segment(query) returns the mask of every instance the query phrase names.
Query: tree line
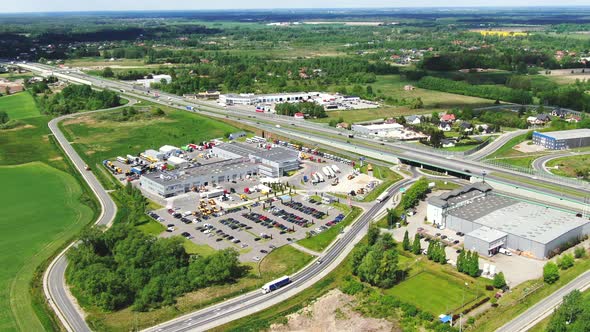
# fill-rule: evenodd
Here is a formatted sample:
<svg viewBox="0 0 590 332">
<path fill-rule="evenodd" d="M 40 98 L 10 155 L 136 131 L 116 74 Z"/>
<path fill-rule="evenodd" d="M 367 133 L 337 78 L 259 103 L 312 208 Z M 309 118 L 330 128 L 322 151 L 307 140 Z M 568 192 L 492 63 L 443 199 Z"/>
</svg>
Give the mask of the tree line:
<svg viewBox="0 0 590 332">
<path fill-rule="evenodd" d="M 302 113 L 306 115 L 306 117 L 317 118 L 324 118 L 328 116 L 323 106 L 312 102 L 301 102 L 297 103 L 284 103 L 276 104 L 275 108 L 275 112 L 280 115 L 292 116 L 296 113 Z"/>
<path fill-rule="evenodd" d="M 532 103 L 532 94 L 528 91 L 517 89 L 512 89 L 504 86 L 484 85 L 472 85 L 468 83 L 430 76 L 422 77 L 416 85 L 421 88 L 446 92 L 477 97 L 504 101 L 522 104 L 528 104 Z"/>
<path fill-rule="evenodd" d="M 81 110 L 96 110 L 118 106 L 122 103 L 117 93 L 107 90 L 96 91 L 87 85 L 69 85 L 59 93 L 55 94 L 44 93 L 42 96 L 34 96 L 41 110 L 47 114 L 60 115 L 74 113 Z"/>
<path fill-rule="evenodd" d="M 389 288 L 399 281 L 398 254 L 396 244 L 390 233 L 379 234 L 379 229 L 375 227 L 371 227 L 368 236 L 368 244 L 358 244 L 353 251 L 351 266 L 353 271 L 353 275 L 358 276 L 362 281 L 381 288 Z"/>
</svg>

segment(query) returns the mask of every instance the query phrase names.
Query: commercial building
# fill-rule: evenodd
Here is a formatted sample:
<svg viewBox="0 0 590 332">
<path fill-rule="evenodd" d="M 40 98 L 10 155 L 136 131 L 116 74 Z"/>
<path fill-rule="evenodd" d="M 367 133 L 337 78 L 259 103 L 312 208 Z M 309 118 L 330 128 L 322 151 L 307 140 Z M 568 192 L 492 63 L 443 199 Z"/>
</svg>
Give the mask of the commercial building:
<svg viewBox="0 0 590 332">
<path fill-rule="evenodd" d="M 220 158 L 227 159 L 247 158 L 252 163 L 258 165 L 258 173 L 262 176 L 272 177 L 274 178 L 279 177 L 288 172 L 297 170 L 299 167 L 299 152 L 281 147 L 275 147 L 267 148 L 266 144 L 263 148 L 252 145 L 233 142 L 216 145 L 212 150 L 212 154 Z"/>
<path fill-rule="evenodd" d="M 399 132 L 404 129 L 403 125 L 396 123 L 382 123 L 378 124 L 371 124 L 369 125 L 353 124 L 350 129 L 363 135 L 384 136 L 382 137 L 389 136 L 393 132 Z"/>
<path fill-rule="evenodd" d="M 140 79 L 136 81 L 137 83 L 142 85 L 147 88 L 149 88 L 150 87 L 152 83 L 161 83 L 164 81 L 168 83 L 172 82 L 172 77 L 169 75 L 152 75 L 152 78 L 148 78 Z"/>
<path fill-rule="evenodd" d="M 558 150 L 583 147 L 590 145 L 590 129 L 576 129 L 574 130 L 570 130 L 547 132 L 533 132 L 533 143 L 544 147 L 548 149 Z"/>
<path fill-rule="evenodd" d="M 437 225 L 465 233 L 465 249 L 474 250 L 483 255 L 492 255 L 498 252 L 499 248 L 505 248 L 522 251 L 527 255 L 538 258 L 548 257 L 565 245 L 570 242 L 579 240 L 590 233 L 590 220 L 579 217 L 572 213 L 550 207 L 538 205 L 507 196 L 494 193 L 489 185 L 482 183 L 476 183 L 439 196 L 428 198 L 427 219 Z"/>
<path fill-rule="evenodd" d="M 202 186 L 213 186 L 227 182 L 246 178 L 247 176 L 257 174 L 258 166 L 252 163 L 247 159 L 231 159 L 209 164 L 190 167 L 171 171 L 155 172 L 146 174 L 140 177 L 140 184 L 143 190 L 165 197 L 169 197 L 179 195 L 193 190 Z"/>
</svg>

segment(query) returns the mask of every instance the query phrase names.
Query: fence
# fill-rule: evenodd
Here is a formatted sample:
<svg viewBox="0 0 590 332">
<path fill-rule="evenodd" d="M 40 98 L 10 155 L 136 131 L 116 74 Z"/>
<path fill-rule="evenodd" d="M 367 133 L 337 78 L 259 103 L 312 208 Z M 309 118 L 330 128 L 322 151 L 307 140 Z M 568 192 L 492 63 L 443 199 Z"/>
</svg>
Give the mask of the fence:
<svg viewBox="0 0 590 332">
<path fill-rule="evenodd" d="M 468 150 L 464 151 L 450 151 L 439 148 L 435 148 L 421 144 L 404 143 L 397 141 L 393 141 L 393 143 L 398 145 L 407 147 L 409 149 L 414 149 L 428 152 L 438 154 L 442 156 L 456 156 L 461 157 L 468 156 L 482 149 L 490 143 L 492 139 L 488 139 L 480 144 Z"/>
</svg>

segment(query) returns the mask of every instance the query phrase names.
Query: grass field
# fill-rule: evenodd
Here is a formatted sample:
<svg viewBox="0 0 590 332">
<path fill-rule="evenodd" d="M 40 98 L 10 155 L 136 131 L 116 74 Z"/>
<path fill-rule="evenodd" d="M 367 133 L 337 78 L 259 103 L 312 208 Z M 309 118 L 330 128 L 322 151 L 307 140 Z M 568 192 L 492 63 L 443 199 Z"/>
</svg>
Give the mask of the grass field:
<svg viewBox="0 0 590 332">
<path fill-rule="evenodd" d="M 185 249 L 185 251 L 189 254 L 193 254 L 193 255 L 197 254 L 201 256 L 208 256 L 213 254 L 217 251 L 216 250 L 209 246 L 205 244 L 203 245 L 196 244 L 193 242 L 187 239 L 185 239 L 185 241 L 183 245 Z"/>
<path fill-rule="evenodd" d="M 0 193 L 3 208 L 0 217 L 0 226 L 2 237 L 0 244 L 0 252 L 4 253 L 0 258 L 2 269 L 0 273 L 0 330 L 5 331 L 17 330 L 26 331 L 40 331 L 44 329 L 31 306 L 31 281 L 36 267 L 53 254 L 64 242 L 90 222 L 95 214 L 90 208 L 79 201 L 83 190 L 73 176 L 39 162 L 22 165 L 0 167 L 0 182 L 2 186 Z"/>
<path fill-rule="evenodd" d="M 8 115 L 11 120 L 23 119 L 25 118 L 36 117 L 40 115 L 39 111 L 32 96 L 27 92 L 23 92 L 8 96 L 0 97 L 0 111 L 5 111 Z"/>
<path fill-rule="evenodd" d="M 312 237 L 303 239 L 297 242 L 300 245 L 314 251 L 320 252 L 329 246 L 343 229 L 349 225 L 360 216 L 363 210 L 357 207 L 352 207 L 352 208 L 343 221 L 336 225 Z"/>
<path fill-rule="evenodd" d="M 373 120 L 402 115 L 423 114 L 429 114 L 434 111 L 443 112 L 455 108 L 471 107 L 474 108 L 493 104 L 494 101 L 486 99 L 442 92 L 416 88 L 411 91 L 404 91 L 404 86 L 408 84 L 413 84 L 416 82 L 407 81 L 399 75 L 379 75 L 375 83 L 370 84 L 376 94 L 394 98 L 400 100 L 403 98 L 407 100 L 414 98 L 421 98 L 424 104 L 423 109 L 411 109 L 406 106 L 384 106 L 379 108 L 373 109 L 338 111 L 330 111 L 327 118 L 316 120 L 319 122 L 328 122 L 333 119 L 343 118 L 345 122 L 353 123 L 356 122 Z M 333 86 L 328 89 L 332 91 L 337 91 L 338 87 Z M 347 89 L 353 89 L 351 84 Z"/>
<path fill-rule="evenodd" d="M 512 148 L 520 143 L 524 142 L 526 139 L 526 134 L 522 134 L 524 135 L 519 135 L 510 139 L 507 143 L 503 145 L 499 148 L 485 159 L 490 159 L 506 157 L 521 156 L 526 155 L 522 152 L 518 151 Z"/>
<path fill-rule="evenodd" d="M 558 166 L 558 169 L 552 169 L 551 172 L 558 175 L 569 177 L 576 177 L 575 169 L 586 169 L 590 163 L 590 155 L 578 155 L 576 156 L 569 156 L 562 158 L 551 160 L 545 165 L 548 167 L 553 167 Z"/>
<path fill-rule="evenodd" d="M 463 303 L 470 302 L 479 296 L 476 292 L 464 285 L 462 280 L 448 276 L 434 273 L 426 271 L 418 274 L 384 292 L 387 294 L 393 295 L 407 302 L 415 305 L 421 309 L 437 315 L 461 307 Z"/>
<path fill-rule="evenodd" d="M 62 123 L 62 128 L 66 137 L 75 143 L 73 145 L 87 163 L 97 170 L 102 170 L 96 172 L 103 183 L 110 188 L 115 188 L 112 177 L 107 173 L 102 165 L 102 161 L 106 159 L 113 159 L 119 155 L 136 154 L 150 148 L 157 149 L 163 145 L 168 144 L 177 146 L 224 136 L 238 129 L 227 124 L 183 111 L 166 109 L 167 116 L 161 118 L 124 122 L 119 122 L 101 119 L 104 114 L 92 114 L 84 115 L 72 120 Z"/>
<path fill-rule="evenodd" d="M 189 293 L 179 298 L 176 304 L 147 312 L 133 312 L 129 308 L 114 312 L 103 312 L 95 308 L 84 306 L 89 309 L 89 316 L 87 320 L 93 330 L 102 331 L 113 331 L 111 332 L 137 330 L 149 327 L 178 316 L 222 301 L 240 294 L 260 288 L 265 283 L 283 275 L 288 275 L 300 269 L 312 260 L 312 256 L 301 252 L 290 246 L 284 246 L 273 251 L 259 263 L 260 272 L 256 264 L 246 264 L 252 267 L 249 276 L 238 280 L 235 284 L 213 286 Z"/>
</svg>

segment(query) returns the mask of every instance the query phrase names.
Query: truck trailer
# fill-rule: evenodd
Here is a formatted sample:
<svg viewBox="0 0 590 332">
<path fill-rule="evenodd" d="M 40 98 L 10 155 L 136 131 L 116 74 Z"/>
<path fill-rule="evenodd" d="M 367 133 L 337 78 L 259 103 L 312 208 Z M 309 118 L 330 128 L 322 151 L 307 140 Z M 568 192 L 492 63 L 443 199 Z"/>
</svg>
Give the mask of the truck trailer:
<svg viewBox="0 0 590 332">
<path fill-rule="evenodd" d="M 261 289 L 263 294 L 266 294 L 285 286 L 286 285 L 290 283 L 291 281 L 289 276 L 284 276 L 280 278 L 270 282 L 264 285 Z"/>
</svg>

